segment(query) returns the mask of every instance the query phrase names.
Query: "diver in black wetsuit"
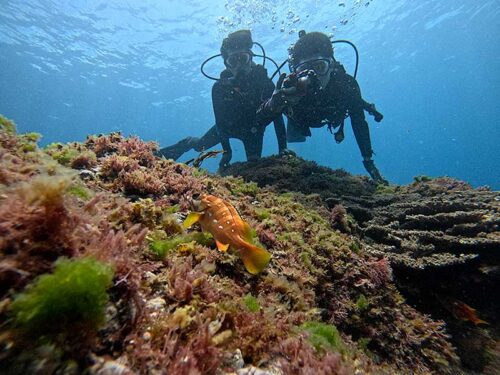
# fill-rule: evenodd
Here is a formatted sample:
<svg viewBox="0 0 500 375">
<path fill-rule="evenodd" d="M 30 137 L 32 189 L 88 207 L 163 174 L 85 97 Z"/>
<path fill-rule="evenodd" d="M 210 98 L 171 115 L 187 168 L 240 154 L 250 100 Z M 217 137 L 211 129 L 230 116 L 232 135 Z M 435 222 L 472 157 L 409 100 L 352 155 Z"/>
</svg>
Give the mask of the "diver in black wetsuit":
<svg viewBox="0 0 500 375">
<path fill-rule="evenodd" d="M 220 79 L 212 86 L 212 100 L 216 123 L 202 138 L 188 137 L 173 145 L 160 150 L 159 154 L 168 158 L 177 159 L 186 152 L 192 149 L 200 152 L 221 143 L 224 152 L 218 168 L 222 170 L 228 166 L 232 156 L 232 152 L 229 139 L 234 138 L 240 139 L 244 144 L 247 160 L 253 160 L 261 157 L 264 132 L 267 125 L 273 120 L 280 154 L 287 153 L 285 125 L 280 112 L 257 121 L 256 112 L 260 105 L 272 95 L 274 88 L 273 82 L 268 78 L 266 69 L 261 65 L 254 63 L 252 49 L 253 43 L 250 31 L 246 30 L 241 30 L 228 35 L 222 43 L 221 52 L 226 68 L 220 75 Z"/>
<path fill-rule="evenodd" d="M 372 159 L 373 151 L 371 145 L 369 129 L 364 114 L 365 110 L 375 117 L 375 121 L 380 122 L 384 116 L 376 110 L 374 105 L 368 103 L 362 98 L 359 86 L 355 78 L 347 74 L 343 66 L 334 59 L 331 41 L 325 34 L 318 32 L 306 33 L 302 31 L 299 39 L 289 51 L 290 55 L 289 60 L 292 72 L 288 77 L 284 73 L 280 76 L 275 90 L 271 98 L 258 109 L 258 120 L 265 122 L 267 118 L 273 118 L 278 113 L 284 112 L 288 116 L 287 131 L 287 142 L 304 142 L 311 134 L 310 128 L 317 128 L 327 125 L 330 131 L 336 128 L 340 128 L 335 134 L 335 139 L 339 144 L 344 138 L 343 126 L 346 118 L 350 117 L 354 134 L 363 158 L 363 165 L 374 181 L 378 183 L 388 184 L 376 167 Z"/>
</svg>

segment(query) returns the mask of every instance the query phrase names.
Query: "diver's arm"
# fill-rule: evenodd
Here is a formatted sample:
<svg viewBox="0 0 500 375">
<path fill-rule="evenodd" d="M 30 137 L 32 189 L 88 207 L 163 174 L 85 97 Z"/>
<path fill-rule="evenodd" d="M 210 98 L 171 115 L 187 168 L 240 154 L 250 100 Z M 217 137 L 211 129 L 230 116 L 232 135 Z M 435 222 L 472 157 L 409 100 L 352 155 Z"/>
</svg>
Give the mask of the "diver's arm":
<svg viewBox="0 0 500 375">
<path fill-rule="evenodd" d="M 364 113 L 364 101 L 361 96 L 361 92 L 358 82 L 351 76 L 346 73 L 343 78 L 344 94 L 348 104 L 348 113 L 350 118 L 353 131 L 359 148 L 364 159 L 365 160 L 371 159 L 373 153 L 371 143 L 369 128 Z"/>
<path fill-rule="evenodd" d="M 227 119 L 230 114 L 228 112 L 227 107 L 224 102 L 223 95 L 223 90 L 221 87 L 219 82 L 217 82 L 213 85 L 212 92 L 212 101 L 215 119 L 216 123 L 215 127 L 217 131 L 220 142 L 224 151 L 221 159 L 219 165 L 219 171 L 220 171 L 227 167 L 232 157 L 232 152 L 229 140 L 228 123 Z"/>
<path fill-rule="evenodd" d="M 361 92 L 358 84 L 354 78 L 348 75 L 348 99 L 350 103 L 349 110 L 348 110 L 354 134 L 359 148 L 363 157 L 363 165 L 374 181 L 381 184 L 388 185 L 388 181 L 383 178 L 372 159 L 373 153 L 369 129 L 364 113 L 364 101 L 361 96 Z"/>
<path fill-rule="evenodd" d="M 273 120 L 276 116 L 280 115 L 286 106 L 286 103 L 281 89 L 285 78 L 286 74 L 283 73 L 279 78 L 276 86 L 271 93 L 271 95 L 261 104 L 257 110 L 257 121 L 260 123 L 268 123 Z"/>
<path fill-rule="evenodd" d="M 287 151 L 286 130 L 283 118 L 281 113 L 273 117 L 269 116 L 265 117 L 263 116 L 259 118 L 259 107 L 257 110 L 257 120 L 260 126 L 267 126 L 272 120 L 273 122 L 278 144 L 279 153 L 280 155 L 286 153 Z M 262 98 L 264 103 L 271 97 L 273 93 L 275 88 L 274 84 L 271 79 L 268 78 L 266 73 L 266 78 L 264 82 L 264 86 L 261 98 Z"/>
<path fill-rule="evenodd" d="M 378 184 L 388 185 L 389 183 L 381 174 L 372 159 L 373 151 L 371 145 L 370 135 L 368 125 L 364 117 L 363 109 L 362 108 L 350 113 L 352 128 L 362 155 L 363 157 L 363 164 L 366 170 L 374 181 Z"/>
<path fill-rule="evenodd" d="M 264 86 L 261 97 L 262 101 L 256 112 L 256 118 L 259 125 L 263 126 L 267 126 L 270 122 L 275 120 L 280 113 L 281 112 L 274 112 L 269 110 L 269 102 L 272 96 L 275 89 L 274 83 L 266 76 L 266 80 L 265 81 Z"/>
<path fill-rule="evenodd" d="M 364 160 L 371 159 L 373 153 L 369 129 L 363 110 L 363 108 L 359 109 L 351 110 L 349 112 L 352 127 L 357 143 Z"/>
<path fill-rule="evenodd" d="M 280 154 L 286 153 L 287 149 L 286 132 L 286 130 L 283 118 L 281 114 L 274 119 L 274 127 L 278 143 L 279 153 Z"/>
</svg>

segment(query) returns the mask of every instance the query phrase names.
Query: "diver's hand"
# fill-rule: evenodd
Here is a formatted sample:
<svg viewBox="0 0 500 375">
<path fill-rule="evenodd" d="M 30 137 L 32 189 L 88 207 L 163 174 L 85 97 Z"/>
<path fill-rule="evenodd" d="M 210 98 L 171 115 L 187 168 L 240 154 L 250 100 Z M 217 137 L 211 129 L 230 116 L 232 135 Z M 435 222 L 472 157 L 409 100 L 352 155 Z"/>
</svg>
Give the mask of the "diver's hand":
<svg viewBox="0 0 500 375">
<path fill-rule="evenodd" d="M 296 153 L 289 149 L 285 148 L 279 151 L 279 156 L 291 156 L 296 157 Z"/>
<path fill-rule="evenodd" d="M 365 108 L 369 114 L 373 116 L 375 121 L 377 122 L 381 122 L 382 121 L 384 117 L 382 113 L 379 112 L 376 108 L 374 103 L 366 103 L 366 108 Z"/>
<path fill-rule="evenodd" d="M 284 73 L 280 75 L 280 76 L 277 82 L 276 87 L 267 105 L 269 111 L 273 113 L 281 113 L 285 107 L 292 106 L 296 104 L 301 100 L 304 95 L 297 87 L 297 79 L 295 75 L 290 75 L 288 76 Z M 285 81 L 287 83 L 284 85 Z"/>
<path fill-rule="evenodd" d="M 365 168 L 370 175 L 373 180 L 378 184 L 387 185 L 389 185 L 389 182 L 385 179 L 384 179 L 375 165 L 373 160 L 369 159 L 365 160 L 363 160 L 363 164 Z"/>
</svg>

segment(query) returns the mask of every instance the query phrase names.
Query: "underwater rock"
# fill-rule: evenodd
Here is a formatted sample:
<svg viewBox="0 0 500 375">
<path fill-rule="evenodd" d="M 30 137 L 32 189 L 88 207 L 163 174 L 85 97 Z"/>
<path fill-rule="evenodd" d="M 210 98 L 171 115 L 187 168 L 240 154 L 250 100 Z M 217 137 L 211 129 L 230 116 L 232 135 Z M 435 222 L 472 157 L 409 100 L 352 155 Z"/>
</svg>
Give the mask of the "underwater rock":
<svg viewBox="0 0 500 375">
<path fill-rule="evenodd" d="M 337 229 L 350 233 L 349 225 L 345 220 L 344 208 L 355 221 L 362 236 L 370 243 L 369 251 L 378 256 L 383 255 L 390 259 L 393 266 L 421 269 L 428 267 L 445 267 L 474 261 L 478 256 L 500 258 L 500 203 L 497 199 L 498 193 L 484 188 L 475 190 L 468 184 L 449 178 L 421 178 L 411 185 L 401 186 L 377 187 L 364 177 L 350 175 L 346 172 L 318 166 L 314 163 L 295 157 L 268 157 L 257 161 L 245 163 L 235 163 L 226 170 L 224 174 L 241 176 L 247 181 L 255 182 L 260 186 L 270 185 L 282 192 L 293 191 L 309 194 L 317 193 L 328 208 L 332 209 L 332 225 Z"/>
<path fill-rule="evenodd" d="M 467 346 L 466 341 L 460 338 L 464 328 L 449 311 L 449 298 L 468 301 L 490 321 L 499 322 L 500 302 L 495 298 L 491 299 L 491 290 L 500 290 L 500 210 L 499 193 L 485 188 L 474 189 L 468 184 L 448 177 L 432 178 L 423 176 L 415 178 L 415 182 L 406 186 L 375 186 L 365 179 L 350 175 L 343 171 L 332 170 L 295 157 L 289 158 L 268 157 L 251 163 L 235 163 L 227 170 L 228 174 L 242 177 L 247 181 L 256 183 L 260 186 L 270 185 L 279 192 L 317 193 L 321 199 L 318 203 L 308 199 L 307 205 L 329 216 L 332 227 L 340 231 L 357 237 L 363 252 L 389 260 L 394 271 L 396 284 L 412 304 L 417 305 L 421 310 L 447 322 L 454 337 L 453 341 L 459 348 L 459 353 L 475 353 L 462 356 L 464 363 L 475 371 L 480 371 L 486 362 L 483 358 L 493 345 L 491 340 L 483 340 L 483 328 L 473 326 L 468 328 L 470 342 L 481 343 L 473 346 Z M 498 323 L 491 327 L 491 332 L 498 331 Z M 297 198 L 303 201 L 307 200 L 298 193 Z"/>
<path fill-rule="evenodd" d="M 281 157 L 277 156 L 270 156 L 259 160 L 242 163 L 234 163 L 224 170 L 223 175 L 228 176 L 233 175 L 242 177 L 247 181 L 256 182 L 261 188 L 268 185 L 274 187 L 280 191 L 297 191 L 306 194 L 319 194 L 323 200 L 340 197 L 346 195 L 359 197 L 373 194 L 376 189 L 376 185 L 365 176 L 354 176 L 343 170 L 334 170 L 319 165 L 312 161 L 307 161 L 298 157 L 292 156 Z"/>
</svg>

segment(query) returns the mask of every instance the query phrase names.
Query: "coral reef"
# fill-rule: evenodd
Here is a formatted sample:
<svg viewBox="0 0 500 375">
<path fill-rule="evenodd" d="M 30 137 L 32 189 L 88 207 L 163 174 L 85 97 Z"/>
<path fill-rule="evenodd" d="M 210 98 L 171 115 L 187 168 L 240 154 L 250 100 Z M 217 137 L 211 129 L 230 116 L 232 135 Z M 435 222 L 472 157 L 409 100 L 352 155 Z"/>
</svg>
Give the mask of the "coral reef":
<svg viewBox="0 0 500 375">
<path fill-rule="evenodd" d="M 253 373 L 303 374 L 402 373 L 459 373 L 463 370 L 441 321 L 432 319 L 405 302 L 394 282 L 398 275 L 384 247 L 365 233 L 376 214 L 363 221 L 352 211 L 356 196 L 373 200 L 380 196 L 372 182 L 340 172 L 329 178 L 327 169 L 315 166 L 318 175 L 308 174 L 333 190 L 324 195 L 317 186 L 305 194 L 290 193 L 284 182 L 280 187 L 283 193 L 232 177 L 210 176 L 190 167 L 154 157 L 155 145 L 133 137 L 126 138 L 117 133 L 90 137 L 82 144 L 63 145 L 60 151 L 71 148 L 70 157 L 37 148 L 34 143 L 11 131 L 0 130 L 0 286 L 0 362 L 7 373 L 34 372 L 41 368 L 49 372 L 208 374 Z M 92 329 L 71 328 L 84 344 L 74 350 L 64 323 L 58 336 L 47 335 L 43 343 L 18 330 L 19 297 L 40 295 L 40 280 L 48 280 L 49 295 L 93 295 L 71 283 L 50 283 L 61 274 L 61 264 L 80 264 L 88 259 L 115 273 L 111 282 L 107 278 L 92 288 L 99 307 Z M 254 236 L 272 252 L 272 260 L 262 274 L 254 277 L 247 272 L 235 253 L 220 253 L 210 237 L 195 230 L 185 232 L 180 224 L 189 211 L 190 197 L 207 192 L 230 202 L 255 231 Z M 59 309 L 60 320 L 80 324 L 74 316 L 75 298 L 68 298 L 69 310 Z M 308 166 L 290 158 L 304 188 Z M 349 193 L 350 200 L 338 199 Z M 452 189 L 464 189 L 456 183 Z"/>
</svg>

